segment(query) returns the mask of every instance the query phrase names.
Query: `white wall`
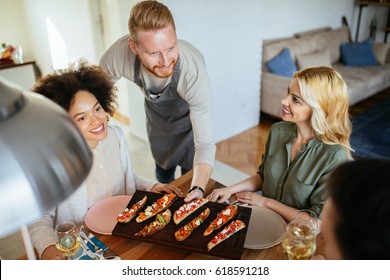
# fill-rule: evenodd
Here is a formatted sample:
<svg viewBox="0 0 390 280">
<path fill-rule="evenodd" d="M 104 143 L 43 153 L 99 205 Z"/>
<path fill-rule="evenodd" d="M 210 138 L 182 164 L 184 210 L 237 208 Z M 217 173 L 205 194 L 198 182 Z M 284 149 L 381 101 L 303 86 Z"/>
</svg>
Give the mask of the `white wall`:
<svg viewBox="0 0 390 280">
<path fill-rule="evenodd" d="M 52 62 L 49 56 L 49 48 L 45 20 L 47 17 L 51 20 L 66 43 L 67 47 L 69 61 L 74 61 L 83 57 L 92 63 L 97 63 L 97 55 L 95 51 L 90 10 L 89 5 L 91 0 L 58 0 L 54 1 L 48 0 L 23 0 L 28 28 L 31 36 L 30 46 L 32 47 L 32 52 L 38 62 L 38 64 L 44 74 L 48 73 L 52 71 Z"/>
<path fill-rule="evenodd" d="M 346 15 L 352 30 L 352 39 L 355 37 L 358 8 L 354 0 L 296 0 L 292 1 L 282 0 L 162 0 L 171 10 L 175 18 L 178 36 L 191 42 L 204 54 L 214 94 L 214 134 L 217 142 L 258 124 L 260 105 L 261 46 L 263 40 L 281 37 L 290 36 L 294 33 L 324 26 L 340 27 L 342 15 Z M 94 27 L 90 21 L 90 6 L 98 0 L 0 0 L 0 39 L 15 44 L 22 44 L 26 54 L 37 60 L 42 72 L 47 73 L 51 67 L 43 18 L 48 15 L 53 19 L 69 45 L 70 56 L 75 59 L 83 55 L 92 62 L 97 62 L 100 56 L 94 45 L 91 33 Z M 137 0 L 101 0 L 105 6 L 103 12 L 111 15 L 111 21 L 108 23 L 110 30 L 106 30 L 106 45 L 112 43 L 117 37 L 127 33 L 127 21 L 131 7 Z M 120 110 L 131 118 L 132 123 L 131 128 L 137 130 L 138 136 L 145 137 L 142 94 L 134 94 L 137 88 L 131 88 L 125 81 L 120 93 Z M 363 8 L 359 41 L 368 37 L 368 26 L 373 14 L 377 13 L 379 30 L 386 24 L 387 8 L 370 7 Z M 377 41 L 383 41 L 383 31 L 378 31 Z M 22 3 L 25 10 L 21 9 L 18 3 Z M 26 37 L 31 40 L 26 43 Z"/>
<path fill-rule="evenodd" d="M 180 1 L 166 0 L 164 1 L 171 10 L 174 16 L 178 37 L 187 40 L 193 44 L 204 54 L 214 96 L 214 133 L 216 142 L 222 140 L 258 124 L 260 99 L 260 82 L 259 78 L 261 51 L 261 40 L 259 36 L 262 32 L 258 14 L 262 12 L 261 2 L 256 0 L 236 1 L 212 1 L 202 0 L 194 1 L 184 0 Z"/>
<path fill-rule="evenodd" d="M 67 48 L 70 62 L 83 57 L 96 64 L 101 54 L 97 54 L 95 43 L 93 37 L 93 25 L 90 5 L 97 3 L 96 0 L 58 0 L 54 1 L 48 0 L 0 0 L 0 37 L 2 41 L 5 41 L 13 45 L 22 45 L 25 58 L 34 59 L 44 75 L 52 71 L 52 64 L 50 56 L 49 46 L 45 22 L 46 17 L 51 20 L 67 44 Z"/>
<path fill-rule="evenodd" d="M 118 87 L 118 100 L 120 113 L 130 119 L 130 127 L 128 128 L 130 132 L 145 141 L 148 141 L 145 121 L 146 117 L 144 109 L 144 101 L 143 94 L 136 84 L 125 79 L 122 79 L 117 82 L 116 86 Z M 121 36 L 128 34 L 128 19 L 132 6 L 140 0 L 101 0 L 102 10 L 104 17 L 104 27 L 105 31 L 104 38 L 105 47 L 107 48 Z"/>
</svg>

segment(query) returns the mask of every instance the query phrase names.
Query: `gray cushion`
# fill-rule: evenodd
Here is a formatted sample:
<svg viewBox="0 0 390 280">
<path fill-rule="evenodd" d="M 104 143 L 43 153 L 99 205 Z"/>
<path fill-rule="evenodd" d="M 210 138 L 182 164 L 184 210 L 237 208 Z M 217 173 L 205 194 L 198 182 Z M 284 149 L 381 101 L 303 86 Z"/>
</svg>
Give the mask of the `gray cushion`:
<svg viewBox="0 0 390 280">
<path fill-rule="evenodd" d="M 314 35 L 318 34 L 322 32 L 326 32 L 332 30 L 332 28 L 330 27 L 323 27 L 315 29 L 314 29 L 297 33 L 294 34 L 294 37 L 299 38 L 310 35 Z"/>
<path fill-rule="evenodd" d="M 331 59 L 331 63 L 333 64 L 340 60 L 340 45 L 344 43 L 349 43 L 349 35 L 348 28 L 344 26 L 337 29 L 332 30 L 327 32 L 323 32 L 317 35 L 318 39 L 317 41 L 318 45 L 317 48 L 318 50 L 326 48 L 329 50 L 330 57 Z"/>
<path fill-rule="evenodd" d="M 263 46 L 263 61 L 269 61 L 280 53 L 285 47 L 290 49 L 295 61 L 295 55 L 305 53 L 310 53 L 316 51 L 316 38 L 312 36 L 307 36 L 299 39 L 294 38 L 266 45 Z"/>
<path fill-rule="evenodd" d="M 307 54 L 300 54 L 296 56 L 297 63 L 298 67 L 299 70 L 310 67 L 317 66 L 331 66 L 330 56 L 329 53 L 328 49 L 323 50 Z"/>
</svg>

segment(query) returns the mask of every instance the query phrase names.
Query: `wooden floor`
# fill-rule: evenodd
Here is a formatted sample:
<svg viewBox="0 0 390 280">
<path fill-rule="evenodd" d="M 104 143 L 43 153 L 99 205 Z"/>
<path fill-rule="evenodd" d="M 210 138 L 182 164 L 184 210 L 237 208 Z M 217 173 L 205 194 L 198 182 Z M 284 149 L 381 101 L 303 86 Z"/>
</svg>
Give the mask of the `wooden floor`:
<svg viewBox="0 0 390 280">
<path fill-rule="evenodd" d="M 260 124 L 226 140 L 217 143 L 216 159 L 237 169 L 250 175 L 255 174 L 261 161 L 261 157 L 264 152 L 265 144 L 271 125 L 279 120 L 270 117 L 262 114 L 260 118 Z M 350 115 L 353 116 L 365 110 L 386 99 L 390 99 L 390 88 L 377 94 L 366 100 L 360 102 L 350 107 Z"/>
</svg>

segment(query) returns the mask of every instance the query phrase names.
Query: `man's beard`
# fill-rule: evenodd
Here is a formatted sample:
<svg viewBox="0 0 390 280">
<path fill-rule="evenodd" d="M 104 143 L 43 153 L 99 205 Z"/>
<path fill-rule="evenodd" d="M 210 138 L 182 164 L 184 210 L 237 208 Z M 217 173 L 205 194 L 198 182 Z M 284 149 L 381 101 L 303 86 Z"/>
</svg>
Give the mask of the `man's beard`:
<svg viewBox="0 0 390 280">
<path fill-rule="evenodd" d="M 157 70 L 160 68 L 167 68 L 165 67 L 154 66 L 153 68 L 147 67 L 141 62 L 146 69 L 151 73 L 156 76 L 160 78 L 167 78 L 171 76 L 173 74 L 175 66 L 177 62 L 177 60 L 175 60 L 171 62 L 170 65 L 171 70 L 168 72 L 162 72 Z"/>
</svg>

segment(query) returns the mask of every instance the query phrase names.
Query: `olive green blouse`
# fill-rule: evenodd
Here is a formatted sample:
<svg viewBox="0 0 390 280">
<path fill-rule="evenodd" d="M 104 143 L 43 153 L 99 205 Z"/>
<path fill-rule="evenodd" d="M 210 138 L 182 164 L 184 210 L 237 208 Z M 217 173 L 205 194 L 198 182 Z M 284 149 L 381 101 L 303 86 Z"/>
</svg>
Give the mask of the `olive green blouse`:
<svg viewBox="0 0 390 280">
<path fill-rule="evenodd" d="M 262 177 L 263 182 L 262 187 L 262 192 L 265 197 L 272 198 L 282 203 L 298 209 L 311 209 L 319 216 L 321 212 L 327 196 L 326 191 L 325 182 L 328 175 L 336 166 L 348 160 L 348 156 L 344 147 L 338 144 L 334 145 L 326 144 L 314 138 L 302 146 L 301 150 L 297 154 L 291 164 L 290 161 L 292 144 L 297 135 L 296 123 L 284 122 L 279 122 L 272 126 L 267 140 L 265 153 L 263 155 L 262 162 L 258 170 L 258 174 Z"/>
</svg>

